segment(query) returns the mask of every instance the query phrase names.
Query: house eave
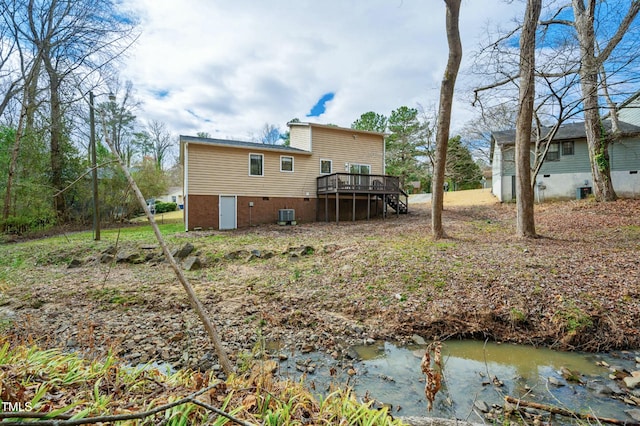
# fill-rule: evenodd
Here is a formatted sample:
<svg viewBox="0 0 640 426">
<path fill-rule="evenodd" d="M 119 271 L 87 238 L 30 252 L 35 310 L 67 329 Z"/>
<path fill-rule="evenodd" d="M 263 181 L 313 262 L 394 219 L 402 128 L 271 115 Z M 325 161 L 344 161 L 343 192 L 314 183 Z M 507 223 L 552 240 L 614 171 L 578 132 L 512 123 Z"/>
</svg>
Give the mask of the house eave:
<svg viewBox="0 0 640 426">
<path fill-rule="evenodd" d="M 179 136 L 181 144 L 196 144 L 204 146 L 208 146 L 229 148 L 256 151 L 264 151 L 292 154 L 305 155 L 312 155 L 312 152 L 296 148 L 288 147 L 281 145 L 273 145 L 251 142 L 228 140 L 195 137 L 191 136 L 181 135 Z"/>
</svg>

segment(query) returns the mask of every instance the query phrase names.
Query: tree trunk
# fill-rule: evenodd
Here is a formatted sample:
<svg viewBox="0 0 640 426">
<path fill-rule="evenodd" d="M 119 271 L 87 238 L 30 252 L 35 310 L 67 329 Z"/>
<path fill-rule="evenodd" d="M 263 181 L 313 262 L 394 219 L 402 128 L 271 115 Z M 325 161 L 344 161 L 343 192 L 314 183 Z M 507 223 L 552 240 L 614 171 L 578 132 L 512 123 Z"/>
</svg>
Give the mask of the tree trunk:
<svg viewBox="0 0 640 426">
<path fill-rule="evenodd" d="M 64 189 L 63 175 L 64 167 L 64 151 L 63 146 L 64 142 L 62 133 L 63 125 L 61 102 L 59 90 L 60 86 L 60 79 L 48 56 L 45 55 L 45 67 L 49 78 L 50 106 L 50 144 L 51 186 L 56 192 L 54 199 L 54 209 L 59 219 L 65 222 L 67 214 L 66 203 L 63 189 Z"/>
<path fill-rule="evenodd" d="M 595 26 L 595 10 L 598 3 L 594 0 L 589 0 L 586 7 L 583 0 L 572 0 L 574 16 L 574 24 L 579 41 L 581 58 L 580 75 L 584 112 L 585 130 L 591 165 L 594 193 L 597 201 L 615 201 L 617 197 L 611 179 L 611 167 L 609 153 L 609 140 L 600 120 L 598 98 L 598 74 L 605 62 L 626 33 L 640 10 L 640 1 L 632 1 L 626 14 L 615 33 L 596 57 Z"/>
<path fill-rule="evenodd" d="M 5 221 L 9 217 L 12 203 L 11 196 L 14 176 L 17 168 L 18 156 L 19 156 L 21 140 L 24 134 L 31 132 L 33 125 L 33 118 L 35 110 L 38 77 L 40 70 L 40 61 L 36 58 L 31 70 L 24 80 L 22 107 L 17 129 L 9 166 L 3 210 L 3 218 Z"/>
<path fill-rule="evenodd" d="M 531 145 L 533 109 L 535 90 L 534 74 L 535 70 L 535 40 L 537 25 L 541 10 L 541 0 L 528 0 L 525 15 L 524 23 L 520 40 L 520 77 L 519 100 L 519 112 L 516 123 L 516 138 L 515 142 L 516 170 L 517 236 L 522 237 L 536 237 L 534 214 L 534 200 L 531 182 Z"/>
<path fill-rule="evenodd" d="M 444 174 L 446 163 L 446 157 L 449 134 L 454 88 L 462 56 L 462 48 L 459 30 L 459 13 L 461 0 L 445 0 L 446 8 L 446 26 L 449 54 L 447 65 L 441 85 L 437 130 L 436 135 L 436 145 L 434 157 L 434 168 L 432 186 L 432 233 L 435 240 L 444 237 L 444 232 L 442 224 L 442 217 L 444 190 Z"/>
<path fill-rule="evenodd" d="M 595 5 L 590 2 L 589 6 L 585 8 L 583 0 L 573 0 L 573 7 L 575 19 L 575 26 L 580 46 L 581 59 L 580 80 L 583 102 L 585 126 L 585 130 L 592 172 L 594 193 L 597 201 L 614 201 L 617 197 L 612 184 L 610 170 L 610 161 L 608 149 L 608 140 L 600 119 L 598 100 L 598 74 L 600 66 L 595 54 L 595 34 L 594 27 Z"/>
</svg>

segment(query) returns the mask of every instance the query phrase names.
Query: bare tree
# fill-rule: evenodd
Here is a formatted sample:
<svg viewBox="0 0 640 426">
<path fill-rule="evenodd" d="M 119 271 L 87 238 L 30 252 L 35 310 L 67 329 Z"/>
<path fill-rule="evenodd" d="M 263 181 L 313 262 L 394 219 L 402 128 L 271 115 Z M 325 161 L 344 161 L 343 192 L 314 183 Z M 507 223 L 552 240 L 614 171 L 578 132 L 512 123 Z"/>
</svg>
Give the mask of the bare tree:
<svg viewBox="0 0 640 426">
<path fill-rule="evenodd" d="M 163 170 L 163 166 L 166 160 L 167 155 L 173 146 L 173 139 L 170 133 L 167 129 L 165 123 L 154 120 L 152 120 L 148 123 L 147 127 L 150 138 L 151 149 L 156 166 L 159 170 Z"/>
<path fill-rule="evenodd" d="M 441 85 L 436 141 L 435 159 L 432 188 L 432 235 L 437 239 L 444 237 L 444 231 L 442 225 L 442 215 L 444 194 L 443 190 L 447 148 L 455 83 L 462 57 L 462 48 L 459 30 L 459 13 L 461 0 L 445 0 L 446 8 L 446 29 L 449 48 L 449 53 L 447 65 Z"/>
<path fill-rule="evenodd" d="M 491 136 L 493 132 L 510 130 L 515 128 L 516 116 L 516 110 L 506 103 L 502 103 L 482 110 L 478 117 L 466 123 L 462 131 L 462 136 L 473 156 L 489 164 L 491 161 Z"/>
<path fill-rule="evenodd" d="M 52 0 L 48 1 L 26 0 L 12 0 L 2 3 L 6 7 L 5 12 L 11 15 L 16 23 L 16 41 L 30 47 L 42 61 L 44 76 L 47 82 L 48 97 L 50 162 L 50 184 L 57 194 L 54 198 L 54 207 L 60 218 L 65 219 L 68 214 L 63 190 L 66 161 L 65 152 L 69 143 L 68 130 L 64 116 L 67 103 L 71 101 L 68 95 L 74 91 L 68 86 L 74 83 L 74 76 L 80 74 L 89 74 L 104 69 L 128 47 L 132 41 L 132 21 L 119 14 L 111 0 Z"/>
<path fill-rule="evenodd" d="M 597 199 L 615 199 L 615 193 L 611 184 L 608 143 L 617 136 L 604 134 L 599 115 L 598 95 L 600 90 L 609 100 L 611 88 L 617 87 L 620 94 L 628 85 L 634 88 L 638 78 L 634 66 L 640 58 L 640 38 L 630 36 L 625 38 L 626 42 L 620 45 L 640 7 L 640 2 L 633 1 L 625 13 L 618 16 L 621 6 L 589 0 L 586 7 L 583 0 L 573 0 L 574 20 L 568 20 L 560 18 L 572 8 L 570 4 L 557 7 L 557 3 L 551 2 L 545 14 L 548 18 L 540 22 L 539 35 L 543 48 L 536 51 L 536 91 L 534 115 L 536 126 L 532 136 L 535 140 L 534 163 L 531 168 L 533 186 L 553 136 L 562 123 L 580 114 L 584 116 L 586 137 L 589 148 L 592 172 Z M 520 70 L 514 67 L 517 50 L 513 45 L 513 37 L 517 29 L 500 34 L 495 41 L 486 44 L 477 57 L 475 69 L 480 71 L 484 77 L 491 75 L 495 77 L 490 83 L 476 89 L 474 102 L 484 108 L 481 93 L 488 91 L 497 103 L 508 102 L 519 88 Z M 600 19 L 607 19 L 607 26 L 597 21 L 597 7 L 611 7 L 606 13 L 600 13 Z M 558 24 L 576 31 L 558 31 Z M 607 40 L 602 49 L 598 50 L 598 40 Z M 617 45 L 622 51 L 617 55 L 611 55 Z M 610 23 L 619 21 L 619 25 Z"/>
<path fill-rule="evenodd" d="M 536 237 L 533 205 L 534 206 L 533 192 L 531 184 L 531 167 L 530 163 L 531 149 L 531 135 L 535 90 L 534 74 L 535 68 L 535 59 L 536 31 L 541 10 L 541 0 L 528 0 L 525 15 L 524 23 L 520 40 L 520 80 L 519 111 L 516 122 L 516 137 L 515 141 L 516 151 L 517 234 L 521 237 Z"/>
<path fill-rule="evenodd" d="M 631 1 L 625 16 L 613 36 L 596 56 L 595 19 L 597 0 L 588 0 L 586 5 L 584 0 L 572 0 L 574 15 L 574 26 L 579 40 L 581 57 L 580 80 L 584 107 L 585 129 L 591 164 L 596 200 L 601 201 L 614 201 L 617 197 L 612 184 L 609 151 L 608 153 L 609 139 L 604 133 L 600 117 L 598 99 L 598 77 L 604 63 L 608 58 L 622 39 L 640 10 L 640 1 Z"/>
<path fill-rule="evenodd" d="M 280 131 L 278 127 L 273 124 L 265 123 L 262 128 L 259 137 L 259 141 L 265 144 L 274 145 L 278 143 L 282 139 Z"/>
</svg>

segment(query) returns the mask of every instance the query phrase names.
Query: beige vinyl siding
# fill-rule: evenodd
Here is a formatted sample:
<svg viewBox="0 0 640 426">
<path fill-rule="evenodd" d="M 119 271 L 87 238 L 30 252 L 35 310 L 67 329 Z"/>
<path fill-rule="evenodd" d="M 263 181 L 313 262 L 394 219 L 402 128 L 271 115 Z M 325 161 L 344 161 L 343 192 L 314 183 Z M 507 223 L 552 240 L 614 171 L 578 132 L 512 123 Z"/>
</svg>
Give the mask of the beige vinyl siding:
<svg viewBox="0 0 640 426">
<path fill-rule="evenodd" d="M 383 153 L 384 145 L 383 139 L 381 135 L 370 134 L 346 131 L 343 129 L 335 129 L 323 127 L 311 127 L 313 139 L 313 157 L 315 164 L 314 172 L 316 176 L 320 174 L 320 159 L 332 160 L 332 173 L 340 173 L 349 172 L 345 168 L 345 164 L 366 164 L 371 166 L 371 174 L 383 174 L 384 168 L 384 157 Z"/>
<path fill-rule="evenodd" d="M 310 126 L 303 126 L 295 125 L 290 127 L 290 147 L 295 148 L 301 149 L 307 151 L 312 151 L 311 141 L 310 136 Z"/>
<path fill-rule="evenodd" d="M 304 154 L 286 154 L 294 157 L 295 168 L 293 173 L 280 171 L 280 157 L 283 153 L 231 147 L 224 147 L 190 143 L 188 147 L 188 189 L 190 194 L 203 195 L 232 194 L 242 196 L 301 197 L 316 197 L 316 173 L 311 156 Z M 253 154 L 264 154 L 264 176 L 249 176 L 249 155 Z"/>
</svg>

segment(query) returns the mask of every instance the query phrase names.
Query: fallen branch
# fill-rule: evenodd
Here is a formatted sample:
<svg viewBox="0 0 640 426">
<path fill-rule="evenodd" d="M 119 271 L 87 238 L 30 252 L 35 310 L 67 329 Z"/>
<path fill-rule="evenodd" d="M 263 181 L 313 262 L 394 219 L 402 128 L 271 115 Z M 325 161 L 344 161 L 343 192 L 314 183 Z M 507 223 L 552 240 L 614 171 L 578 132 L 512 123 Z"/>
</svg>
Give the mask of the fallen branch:
<svg viewBox="0 0 640 426">
<path fill-rule="evenodd" d="M 233 368 L 229 360 L 218 334 L 216 327 L 211 321 L 204 306 L 198 298 L 193 288 L 188 281 L 181 268 L 176 261 L 163 238 L 158 226 L 153 215 L 151 214 L 144 197 L 109 137 L 105 136 L 105 140 L 115 158 L 116 158 L 134 193 L 145 213 L 167 260 L 172 268 L 187 294 L 192 307 L 196 312 L 204 326 L 215 349 L 220 364 L 225 374 L 229 375 L 233 372 Z M 103 113 L 101 111 L 101 119 L 105 135 L 108 135 Z"/>
<path fill-rule="evenodd" d="M 193 403 L 228 419 L 241 426 L 254 426 L 253 424 L 245 422 L 228 413 L 194 398 L 215 388 L 219 384 L 216 384 L 200 390 L 192 394 L 173 402 L 162 405 L 150 410 L 142 412 L 118 415 L 110 415 L 84 418 L 82 419 L 69 419 L 69 414 L 63 414 L 47 420 L 38 421 L 36 425 L 47 426 L 65 426 L 80 425 L 100 423 L 111 423 L 120 421 L 135 420 L 141 420 L 180 405 L 188 403 Z M 0 419 L 26 418 L 35 419 L 41 419 L 46 418 L 47 413 L 22 411 L 17 412 L 0 412 Z M 18 426 L 33 426 L 34 422 L 17 422 L 11 424 Z"/>
<path fill-rule="evenodd" d="M 504 400 L 510 404 L 514 404 L 518 407 L 525 407 L 532 408 L 567 417 L 577 418 L 583 420 L 588 420 L 619 425 L 632 426 L 640 426 L 640 422 L 600 417 L 590 414 L 584 414 L 557 407 L 530 401 L 521 400 L 507 395 Z"/>
</svg>

